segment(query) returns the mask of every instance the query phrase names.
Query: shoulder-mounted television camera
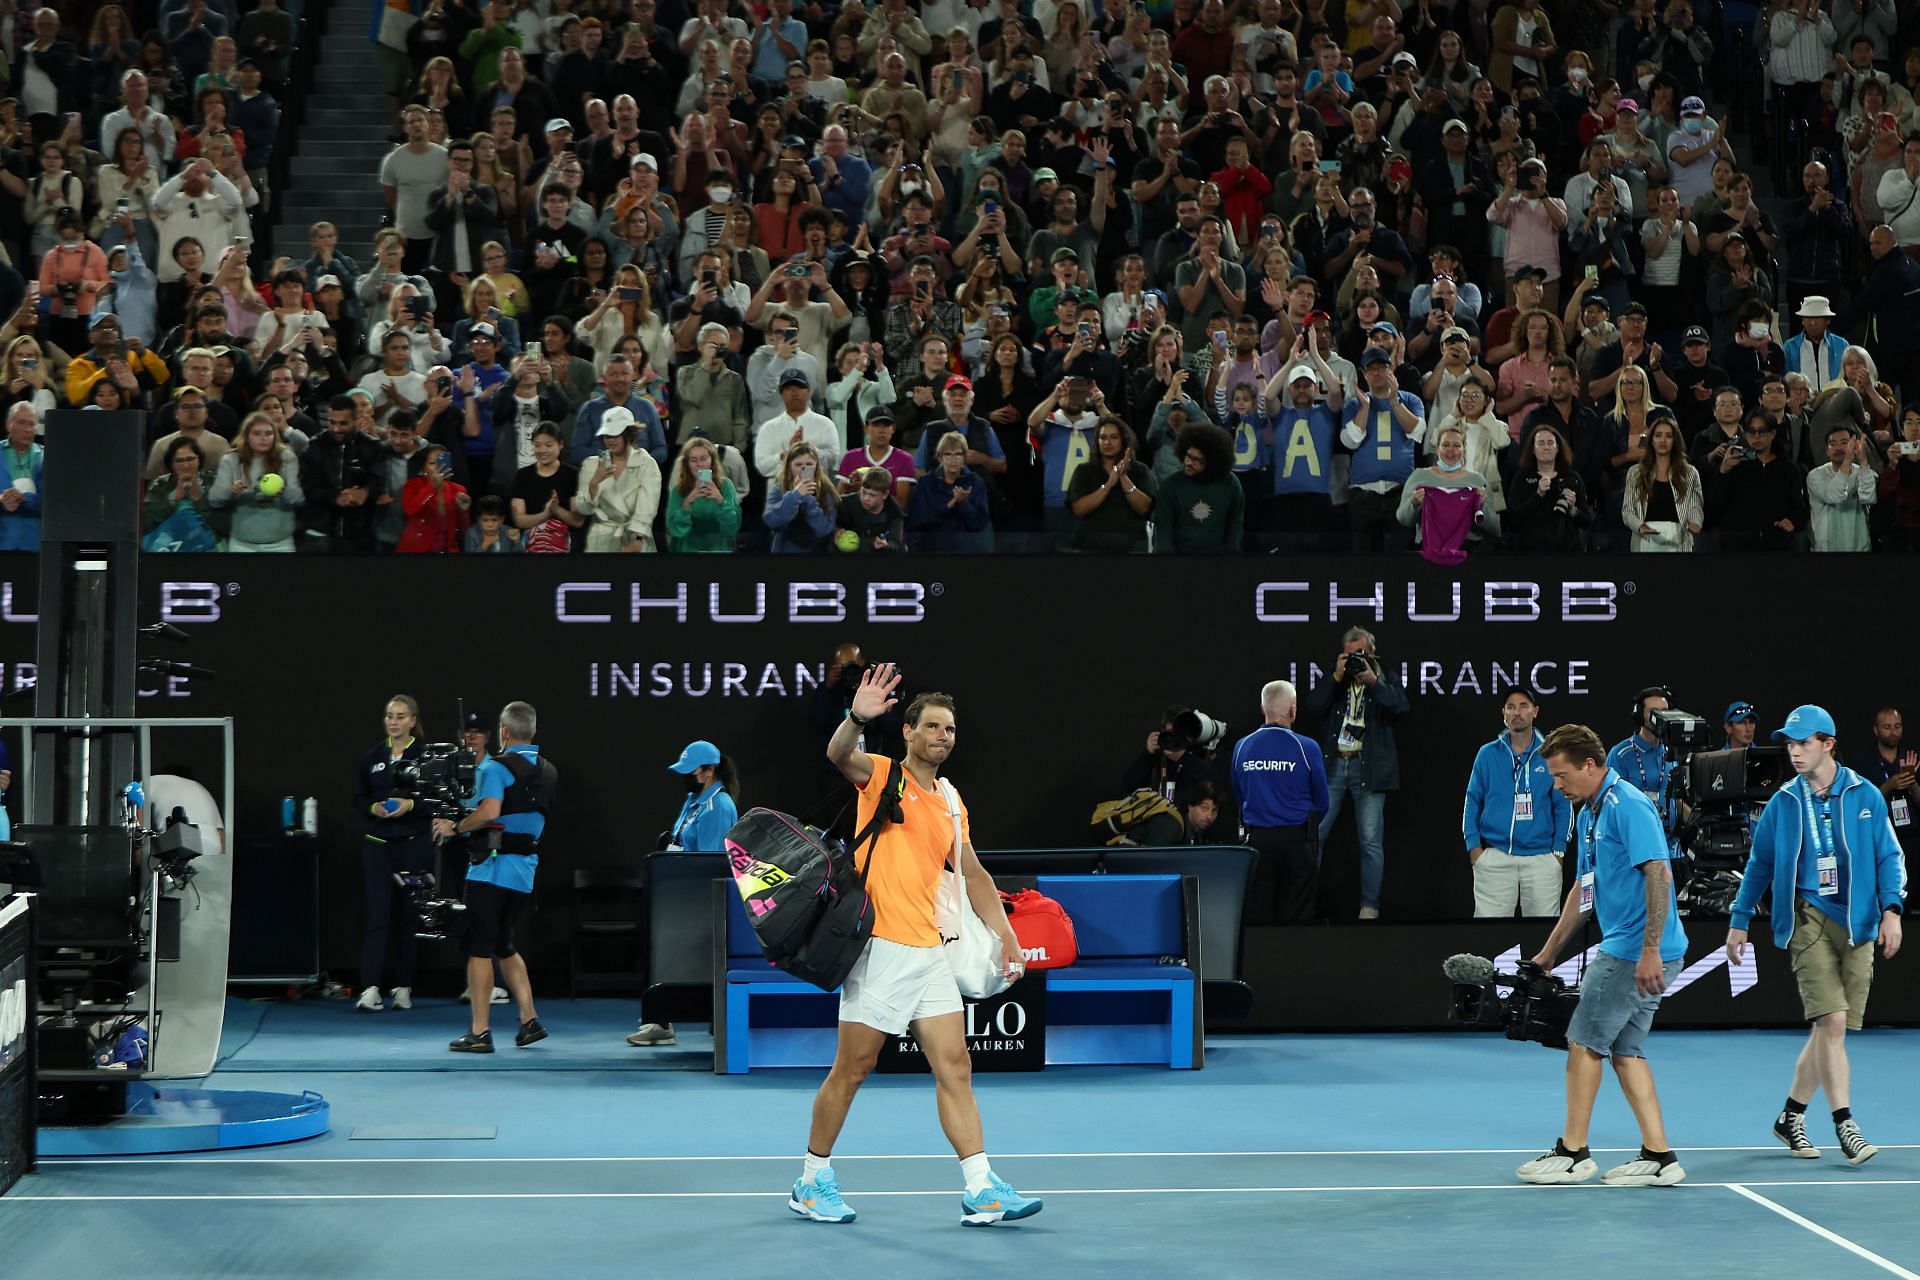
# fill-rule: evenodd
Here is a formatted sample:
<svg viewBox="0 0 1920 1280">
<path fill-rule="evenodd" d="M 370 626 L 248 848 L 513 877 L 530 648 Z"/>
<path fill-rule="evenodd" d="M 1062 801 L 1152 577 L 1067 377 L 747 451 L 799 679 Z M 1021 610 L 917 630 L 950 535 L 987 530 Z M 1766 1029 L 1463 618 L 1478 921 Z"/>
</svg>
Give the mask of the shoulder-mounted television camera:
<svg viewBox="0 0 1920 1280">
<path fill-rule="evenodd" d="M 1558 976 L 1527 960 L 1519 963 L 1514 974 L 1500 974 L 1491 961 L 1479 956 L 1464 954 L 1449 957 L 1443 964 L 1443 972 L 1453 981 L 1450 1020 L 1474 1027 L 1503 1028 L 1507 1039 L 1535 1042 L 1564 1051 L 1567 1047 L 1566 1031 L 1579 1000 L 1579 993 Z M 1509 988 L 1512 994 L 1504 999 L 1498 994 L 1501 987 Z"/>
</svg>

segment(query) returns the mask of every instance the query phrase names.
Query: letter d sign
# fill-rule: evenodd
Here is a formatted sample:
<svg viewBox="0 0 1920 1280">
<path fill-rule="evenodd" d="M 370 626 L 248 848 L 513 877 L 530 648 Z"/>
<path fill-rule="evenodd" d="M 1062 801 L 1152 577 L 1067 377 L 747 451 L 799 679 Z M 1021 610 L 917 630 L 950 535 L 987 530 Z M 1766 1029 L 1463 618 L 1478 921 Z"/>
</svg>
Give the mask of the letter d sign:
<svg viewBox="0 0 1920 1280">
<path fill-rule="evenodd" d="M 217 621 L 221 616 L 220 600 L 222 593 L 221 584 L 213 582 L 162 582 L 160 604 L 161 621 L 173 624 L 202 624 Z"/>
</svg>

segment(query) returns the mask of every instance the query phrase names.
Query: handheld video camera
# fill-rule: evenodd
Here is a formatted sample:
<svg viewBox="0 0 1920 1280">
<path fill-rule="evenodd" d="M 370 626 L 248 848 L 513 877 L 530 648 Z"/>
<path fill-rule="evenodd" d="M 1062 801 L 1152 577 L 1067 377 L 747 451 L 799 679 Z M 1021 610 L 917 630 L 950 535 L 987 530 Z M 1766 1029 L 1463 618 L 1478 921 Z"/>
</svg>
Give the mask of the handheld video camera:
<svg viewBox="0 0 1920 1280">
<path fill-rule="evenodd" d="M 430 810 L 430 817 L 441 817 L 464 810 L 464 800 L 474 789 L 478 762 L 474 754 L 463 746 L 452 743 L 431 743 L 425 745 L 419 758 L 399 760 L 394 766 L 394 796 L 412 800 L 417 809 Z"/>
<path fill-rule="evenodd" d="M 1567 1047 L 1566 1031 L 1579 1000 L 1578 990 L 1531 961 L 1519 962 L 1516 974 L 1500 974 L 1489 959 L 1462 953 L 1448 958 L 1443 964 L 1443 972 L 1453 981 L 1450 1020 L 1474 1027 L 1503 1028 L 1507 1039 L 1533 1042 L 1564 1051 Z M 1502 986 L 1513 992 L 1503 1000 L 1498 993 Z"/>
</svg>

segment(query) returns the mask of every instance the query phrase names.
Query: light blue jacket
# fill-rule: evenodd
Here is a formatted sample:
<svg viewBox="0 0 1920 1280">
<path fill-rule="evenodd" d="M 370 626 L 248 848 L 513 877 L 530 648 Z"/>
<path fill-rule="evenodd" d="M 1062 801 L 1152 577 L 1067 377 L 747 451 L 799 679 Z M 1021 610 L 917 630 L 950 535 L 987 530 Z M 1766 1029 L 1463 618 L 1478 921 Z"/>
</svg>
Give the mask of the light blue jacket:
<svg viewBox="0 0 1920 1280">
<path fill-rule="evenodd" d="M 1472 769 L 1463 809 L 1463 839 L 1467 851 L 1484 846 L 1520 857 L 1564 852 L 1570 826 L 1570 806 L 1567 798 L 1553 787 L 1551 776 L 1538 750 L 1544 739 L 1537 729 L 1525 753 L 1515 753 L 1505 730 L 1478 750 Z M 1515 819 L 1515 794 L 1523 791 L 1532 797 L 1532 819 L 1523 823 Z"/>
<path fill-rule="evenodd" d="M 735 802 L 722 784 L 716 781 L 700 792 L 687 797 L 673 828 L 671 845 L 690 852 L 721 852 L 725 850 L 724 838 L 738 820 Z"/>
<path fill-rule="evenodd" d="M 1876 939 L 1884 908 L 1902 909 L 1906 894 L 1905 865 L 1884 798 L 1877 787 L 1847 767 L 1840 766 L 1831 787 L 1837 852 L 1845 861 L 1848 885 L 1847 913 L 1851 942 L 1856 945 Z M 1768 800 L 1753 830 L 1753 845 L 1741 889 L 1729 912 L 1731 928 L 1747 931 L 1762 892 L 1773 889 L 1771 918 L 1775 944 L 1787 948 L 1793 931 L 1800 862 L 1804 850 L 1809 790 L 1805 777 L 1797 777 Z"/>
</svg>

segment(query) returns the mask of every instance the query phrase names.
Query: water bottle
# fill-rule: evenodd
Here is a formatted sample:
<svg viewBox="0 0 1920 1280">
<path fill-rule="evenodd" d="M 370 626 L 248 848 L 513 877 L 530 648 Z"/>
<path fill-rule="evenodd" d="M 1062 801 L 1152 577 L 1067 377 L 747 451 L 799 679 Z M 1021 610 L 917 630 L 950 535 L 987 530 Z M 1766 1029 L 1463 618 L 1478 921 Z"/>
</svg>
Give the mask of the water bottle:
<svg viewBox="0 0 1920 1280">
<path fill-rule="evenodd" d="M 317 836 L 318 816 L 317 799 L 309 795 L 304 801 L 302 811 L 302 831 L 309 836 Z"/>
<path fill-rule="evenodd" d="M 290 832 L 295 831 L 297 814 L 296 801 L 292 795 L 283 796 L 281 803 L 281 818 L 283 831 Z"/>
</svg>

